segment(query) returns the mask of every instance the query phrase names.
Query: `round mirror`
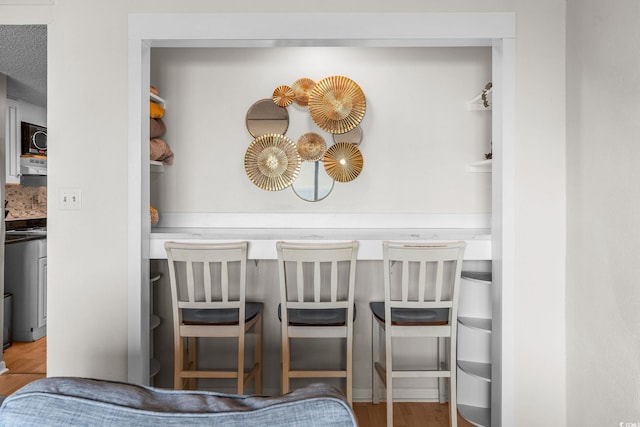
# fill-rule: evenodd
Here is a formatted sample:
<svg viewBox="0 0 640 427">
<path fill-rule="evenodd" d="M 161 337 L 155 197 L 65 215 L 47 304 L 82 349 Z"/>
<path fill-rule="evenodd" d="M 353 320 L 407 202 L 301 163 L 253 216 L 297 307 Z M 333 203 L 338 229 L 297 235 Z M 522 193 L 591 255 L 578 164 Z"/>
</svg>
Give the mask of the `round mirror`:
<svg viewBox="0 0 640 427">
<path fill-rule="evenodd" d="M 35 132 L 32 136 L 32 141 L 33 145 L 38 151 L 42 153 L 47 151 L 47 133 L 43 131 L 40 130 Z"/>
<path fill-rule="evenodd" d="M 320 162 L 302 162 L 300 171 L 298 176 L 292 184 L 292 188 L 297 196 L 306 201 L 313 202 L 322 200 L 330 194 L 334 185 L 334 181 L 326 172 Z"/>
<path fill-rule="evenodd" d="M 358 146 L 362 140 L 362 130 L 359 125 L 347 132 L 342 134 L 333 134 L 333 139 L 335 143 L 343 142 L 347 142 L 352 143 Z"/>
<path fill-rule="evenodd" d="M 246 117 L 246 123 L 247 129 L 252 136 L 256 138 L 266 134 L 279 134 L 284 135 L 288 129 L 289 123 L 289 115 L 286 109 L 275 104 L 272 99 L 263 99 L 254 103 L 247 112 Z"/>
</svg>

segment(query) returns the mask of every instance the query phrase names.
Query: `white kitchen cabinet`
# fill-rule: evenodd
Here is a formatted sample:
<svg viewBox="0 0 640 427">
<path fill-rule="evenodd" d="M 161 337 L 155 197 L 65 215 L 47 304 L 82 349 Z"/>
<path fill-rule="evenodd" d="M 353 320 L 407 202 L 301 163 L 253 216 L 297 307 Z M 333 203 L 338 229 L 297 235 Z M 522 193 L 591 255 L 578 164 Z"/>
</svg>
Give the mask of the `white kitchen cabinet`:
<svg viewBox="0 0 640 427">
<path fill-rule="evenodd" d="M 19 342 L 31 342 L 46 336 L 47 310 L 47 282 L 46 278 L 47 268 L 47 239 L 33 239 L 24 241 L 5 244 L 5 291 L 13 294 L 13 340 Z"/>
<path fill-rule="evenodd" d="M 461 416 L 474 425 L 483 427 L 491 424 L 491 342 L 492 326 L 491 273 L 479 272 L 462 272 L 458 317 L 458 336 L 457 375 L 458 381 L 457 388 L 458 408 Z"/>
<path fill-rule="evenodd" d="M 20 183 L 20 171 L 21 137 L 20 130 L 22 121 L 46 127 L 47 119 L 46 108 L 15 100 L 7 99 L 6 106 L 5 152 L 6 183 Z"/>
</svg>

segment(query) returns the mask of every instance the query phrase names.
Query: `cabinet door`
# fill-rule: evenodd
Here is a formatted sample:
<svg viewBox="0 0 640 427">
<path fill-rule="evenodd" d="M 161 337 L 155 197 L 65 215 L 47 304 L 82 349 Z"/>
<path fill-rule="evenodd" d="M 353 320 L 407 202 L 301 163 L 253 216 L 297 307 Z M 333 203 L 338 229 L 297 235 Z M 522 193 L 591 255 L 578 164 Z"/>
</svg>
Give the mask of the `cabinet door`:
<svg viewBox="0 0 640 427">
<path fill-rule="evenodd" d="M 8 101 L 7 105 L 6 120 L 6 145 L 5 149 L 6 157 L 6 183 L 20 183 L 19 170 L 20 142 L 19 133 L 18 107 L 16 103 Z"/>
<path fill-rule="evenodd" d="M 47 257 L 38 258 L 38 273 L 37 296 L 37 327 L 40 328 L 46 326 L 47 312 Z"/>
</svg>

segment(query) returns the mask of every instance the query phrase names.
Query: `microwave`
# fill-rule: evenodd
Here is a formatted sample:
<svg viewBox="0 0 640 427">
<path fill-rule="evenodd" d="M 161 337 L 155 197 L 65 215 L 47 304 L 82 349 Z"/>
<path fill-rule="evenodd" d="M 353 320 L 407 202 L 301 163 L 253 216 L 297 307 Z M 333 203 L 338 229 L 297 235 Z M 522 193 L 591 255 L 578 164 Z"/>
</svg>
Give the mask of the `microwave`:
<svg viewBox="0 0 640 427">
<path fill-rule="evenodd" d="M 25 122 L 21 122 L 21 150 L 22 154 L 27 154 L 45 156 L 47 155 L 47 128 L 43 126 L 33 124 Z"/>
</svg>

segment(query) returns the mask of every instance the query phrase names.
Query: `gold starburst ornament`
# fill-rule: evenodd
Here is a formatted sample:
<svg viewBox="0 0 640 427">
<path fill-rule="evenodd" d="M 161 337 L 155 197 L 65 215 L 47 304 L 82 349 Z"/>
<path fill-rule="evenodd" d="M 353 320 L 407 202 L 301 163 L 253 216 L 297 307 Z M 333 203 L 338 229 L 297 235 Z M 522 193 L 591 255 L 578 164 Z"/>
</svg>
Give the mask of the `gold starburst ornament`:
<svg viewBox="0 0 640 427">
<path fill-rule="evenodd" d="M 346 142 L 340 142 L 332 145 L 326 152 L 324 158 L 324 166 L 328 175 L 338 182 L 348 182 L 353 180 L 361 173 L 363 166 L 363 157 L 360 151 L 354 144 Z"/>
<path fill-rule="evenodd" d="M 357 126 L 364 116 L 366 109 L 366 101 L 363 91 L 355 81 L 343 76 L 332 76 L 323 79 L 316 83 L 310 93 L 308 107 L 310 115 L 315 123 L 322 129 L 333 134 L 339 134 L 348 132 Z"/>
<path fill-rule="evenodd" d="M 267 134 L 254 139 L 246 151 L 244 161 L 245 170 L 250 180 L 258 187 L 270 191 L 276 191 L 281 190 L 289 186 L 297 177 L 299 173 L 302 160 L 293 141 L 283 135 L 277 134 Z"/>
<path fill-rule="evenodd" d="M 293 83 L 292 88 L 294 92 L 294 97 L 293 101 L 298 105 L 304 107 L 308 106 L 309 96 L 311 91 L 315 85 L 315 81 L 309 78 L 300 78 Z"/>
<path fill-rule="evenodd" d="M 302 159 L 308 161 L 318 161 L 323 158 L 326 151 L 326 142 L 322 136 L 313 132 L 309 132 L 300 137 L 297 143 L 297 150 Z"/>
<path fill-rule="evenodd" d="M 275 104 L 281 107 L 285 107 L 289 105 L 293 102 L 294 98 L 294 92 L 292 88 L 286 85 L 281 85 L 276 88 L 272 94 L 272 98 Z"/>
</svg>

